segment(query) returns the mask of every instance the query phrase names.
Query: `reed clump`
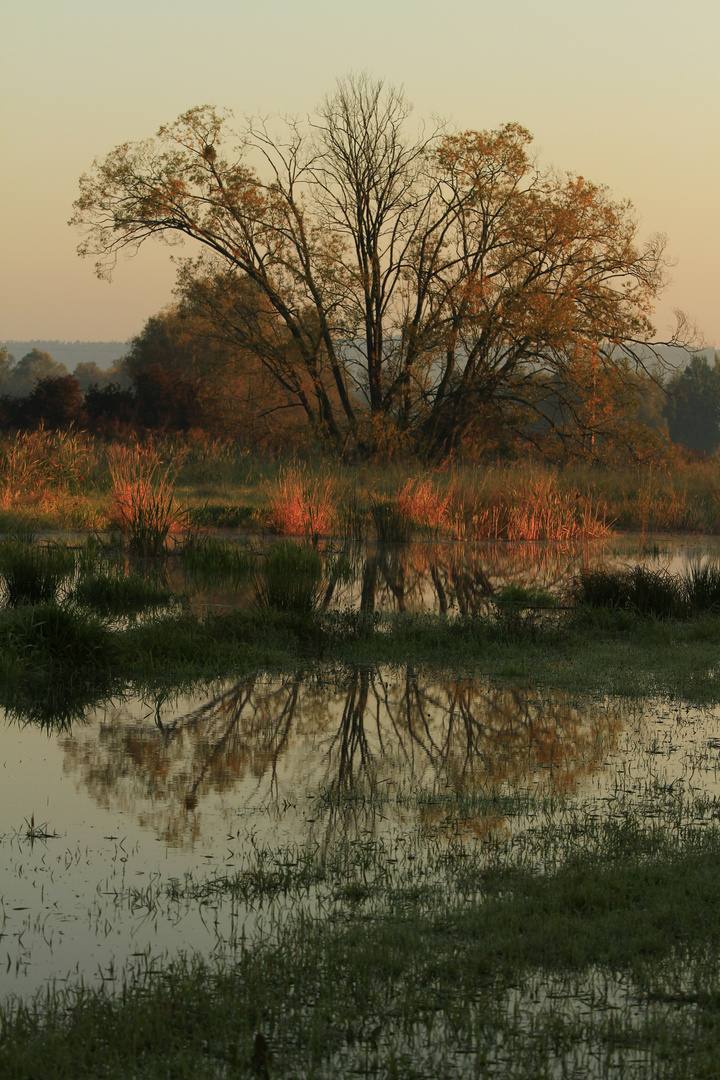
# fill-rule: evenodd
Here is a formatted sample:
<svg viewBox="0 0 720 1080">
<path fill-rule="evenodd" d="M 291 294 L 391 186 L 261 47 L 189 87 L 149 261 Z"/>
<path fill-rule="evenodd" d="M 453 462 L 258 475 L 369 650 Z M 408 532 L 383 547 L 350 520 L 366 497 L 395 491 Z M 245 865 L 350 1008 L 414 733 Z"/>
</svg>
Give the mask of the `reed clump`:
<svg viewBox="0 0 720 1080">
<path fill-rule="evenodd" d="M 72 574 L 75 568 L 75 553 L 65 544 L 58 542 L 42 546 L 35 543 L 31 536 L 11 536 L 0 543 L 0 580 L 6 605 L 12 609 L 28 604 L 41 604 L 56 600 L 61 586 Z"/>
<path fill-rule="evenodd" d="M 95 444 L 90 436 L 72 429 L 65 431 L 48 431 L 41 427 L 37 430 L 0 437 L 0 510 L 45 512 L 64 508 L 69 510 L 68 505 L 95 482 L 99 459 Z"/>
<path fill-rule="evenodd" d="M 142 446 L 136 443 L 128 445 L 114 445 L 109 448 L 107 462 L 112 488 L 108 519 L 110 525 L 126 537 L 130 550 L 143 556 L 158 556 L 166 551 L 169 538 L 176 538 L 189 527 L 189 514 L 177 502 L 174 495 L 174 480 L 181 463 L 181 455 L 177 452 L 166 464 L 152 445 Z"/>
<path fill-rule="evenodd" d="M 372 521 L 376 537 L 379 543 L 405 543 L 410 539 L 412 531 L 412 520 L 402 505 L 395 500 L 386 500 L 373 497 L 370 503 L 370 517 Z"/>
<path fill-rule="evenodd" d="M 445 526 L 452 497 L 452 490 L 440 491 L 437 485 L 427 478 L 413 477 L 406 481 L 399 490 L 396 499 L 396 504 L 399 512 L 415 524 L 430 531 L 438 532 Z"/>
<path fill-rule="evenodd" d="M 451 513 L 456 533 L 460 538 L 517 541 L 548 541 L 560 542 L 601 538 L 609 534 L 611 527 L 605 506 L 588 491 L 583 495 L 579 489 L 567 489 L 560 486 L 557 473 L 538 471 L 528 473 L 494 474 L 490 471 L 482 480 L 479 492 L 461 488 L 451 497 Z"/>
<path fill-rule="evenodd" d="M 308 545 L 299 545 L 289 541 L 284 541 L 269 550 L 263 561 L 255 582 L 255 593 L 256 603 L 259 607 L 301 616 L 310 616 L 316 611 L 321 597 L 323 572 L 321 556 L 315 548 Z"/>
<path fill-rule="evenodd" d="M 640 615 L 663 619 L 672 618 L 682 619 L 720 611 L 720 565 L 708 561 L 692 563 L 682 574 L 672 575 L 666 569 L 640 566 L 619 570 L 585 570 L 575 579 L 570 590 L 570 600 L 574 605 L 588 608 L 632 611 Z"/>
<path fill-rule="evenodd" d="M 225 541 L 206 535 L 194 536 L 183 546 L 182 555 L 184 572 L 187 578 L 209 585 L 229 584 L 237 587 L 246 582 L 255 571 L 257 561 L 255 553 L 249 546 Z"/>
<path fill-rule="evenodd" d="M 306 537 L 313 540 L 332 532 L 335 515 L 335 502 L 332 478 L 309 479 L 307 475 L 295 468 L 290 468 L 282 475 L 270 493 L 268 518 L 271 529 L 281 534 Z"/>
<path fill-rule="evenodd" d="M 169 588 L 156 578 L 142 575 L 131 569 L 124 573 L 103 572 L 99 570 L 86 574 L 80 578 L 71 593 L 71 600 L 80 606 L 89 608 L 102 615 L 119 615 L 137 612 L 168 604 L 173 600 L 173 594 Z"/>
</svg>

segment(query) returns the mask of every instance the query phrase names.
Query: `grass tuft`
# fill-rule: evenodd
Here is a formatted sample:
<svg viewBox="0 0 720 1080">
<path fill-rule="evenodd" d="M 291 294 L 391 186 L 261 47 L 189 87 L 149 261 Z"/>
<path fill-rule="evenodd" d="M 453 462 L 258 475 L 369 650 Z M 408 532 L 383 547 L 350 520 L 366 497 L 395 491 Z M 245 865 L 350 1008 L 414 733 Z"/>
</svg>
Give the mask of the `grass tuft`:
<svg viewBox="0 0 720 1080">
<path fill-rule="evenodd" d="M 411 536 L 412 523 L 410 517 L 404 508 L 396 501 L 391 501 L 373 498 L 370 504 L 370 513 L 378 543 L 406 543 Z"/>
<path fill-rule="evenodd" d="M 112 494 L 109 516 L 110 524 L 127 537 L 130 550 L 143 556 L 158 556 L 166 551 L 169 537 L 177 534 L 189 526 L 189 514 L 176 503 L 173 488 L 173 477 L 181 461 L 178 454 L 165 466 L 156 451 L 151 447 L 134 446 L 111 446 L 108 457 L 108 466 L 112 482 Z"/>
<path fill-rule="evenodd" d="M 291 468 L 281 477 L 270 497 L 269 524 L 277 533 L 298 536 L 304 536 L 313 541 L 331 532 L 333 524 L 334 510 L 333 484 L 331 479 L 309 481 L 299 470 Z"/>
<path fill-rule="evenodd" d="M 28 536 L 16 536 L 8 538 L 0 543 L 0 578 L 4 591 L 6 604 L 11 607 L 18 607 L 25 604 L 47 603 L 56 599 L 61 585 L 72 574 L 75 567 L 74 553 L 64 543 L 55 543 L 42 546 L 37 544 Z"/>
<path fill-rule="evenodd" d="M 286 541 L 270 549 L 263 562 L 259 574 L 256 578 L 256 602 L 259 607 L 304 616 L 311 615 L 318 607 L 322 583 L 322 559 L 315 548 Z"/>
</svg>

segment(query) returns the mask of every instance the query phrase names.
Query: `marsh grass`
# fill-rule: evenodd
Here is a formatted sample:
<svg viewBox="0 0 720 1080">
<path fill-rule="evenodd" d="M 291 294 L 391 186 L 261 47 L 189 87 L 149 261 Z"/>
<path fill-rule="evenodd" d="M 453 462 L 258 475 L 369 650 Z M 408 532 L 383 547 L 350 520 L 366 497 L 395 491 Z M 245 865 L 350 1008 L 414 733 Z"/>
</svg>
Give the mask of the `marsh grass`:
<svg viewBox="0 0 720 1080">
<path fill-rule="evenodd" d="M 258 607 L 301 616 L 311 616 L 316 610 L 321 597 L 323 572 L 321 556 L 314 547 L 296 544 L 290 541 L 284 541 L 270 548 L 264 558 L 255 579 L 255 600 Z"/>
<path fill-rule="evenodd" d="M 335 508 L 334 485 L 330 477 L 312 479 L 305 471 L 296 468 L 288 468 L 270 490 L 268 519 L 271 528 L 278 533 L 295 536 L 304 536 L 312 541 L 331 532 L 334 524 Z"/>
<path fill-rule="evenodd" d="M 108 698 L 118 681 L 113 669 L 119 659 L 116 640 L 101 619 L 66 603 L 50 602 L 4 610 L 0 615 L 0 651 L 3 657 L 0 680 L 0 701 L 7 717 L 55 730 L 61 730 L 84 718 L 87 709 Z"/>
<path fill-rule="evenodd" d="M 184 573 L 188 579 L 208 585 L 229 584 L 236 587 L 248 581 L 257 569 L 257 557 L 253 549 L 246 544 L 232 543 L 205 535 L 199 535 L 184 544 L 181 553 Z"/>
<path fill-rule="evenodd" d="M 708 561 L 693 561 L 683 574 L 681 583 L 689 608 L 694 612 L 720 611 L 720 564 Z"/>
<path fill-rule="evenodd" d="M 172 590 L 156 575 L 140 574 L 136 570 L 130 569 L 125 573 L 95 571 L 81 576 L 70 593 L 70 599 L 78 605 L 90 608 L 102 615 L 118 615 L 134 613 L 161 606 L 167 605 L 174 597 Z"/>
<path fill-rule="evenodd" d="M 435 535 L 439 534 L 446 523 L 453 493 L 451 488 L 443 491 L 428 477 L 415 477 L 406 481 L 397 493 L 396 504 L 400 514 L 425 531 Z"/>
<path fill-rule="evenodd" d="M 75 554 L 66 544 L 58 542 L 45 545 L 37 544 L 30 535 L 9 537 L 0 543 L 0 579 L 6 604 L 12 608 L 25 604 L 42 604 L 56 599 L 62 585 L 73 574 L 75 567 Z"/>
<path fill-rule="evenodd" d="M 112 483 L 112 493 L 109 514 L 110 525 L 126 537 L 130 550 L 145 556 L 158 556 L 166 552 L 169 537 L 175 538 L 190 526 L 190 517 L 188 511 L 179 506 L 174 495 L 174 478 L 183 458 L 178 452 L 166 464 L 153 446 L 128 445 L 111 446 L 108 452 L 108 468 Z"/>
<path fill-rule="evenodd" d="M 415 843 L 371 838 L 331 845 L 252 847 L 242 867 L 232 876 L 170 883 L 170 901 L 212 908 L 217 902 L 273 904 L 281 896 L 300 902 L 297 914 L 274 923 L 272 931 L 249 941 L 240 935 L 215 964 L 188 955 L 169 962 L 140 957 L 118 993 L 82 985 L 55 989 L 31 1002 L 6 1002 L 0 1014 L 0 1072 L 10 1080 L 31 1076 L 124 1078 L 270 1076 L 315 1080 L 326 1076 L 456 1077 L 495 1076 L 515 1080 L 553 1076 L 709 1078 L 716 1074 L 720 977 L 720 932 L 715 914 L 720 878 L 720 833 L 693 820 L 698 808 L 659 789 L 649 820 L 640 819 L 620 792 L 611 817 L 569 806 L 512 842 L 433 845 L 423 856 Z M 304 903 L 320 882 L 325 898 L 315 913 Z M 145 894 L 139 900 L 152 913 L 157 901 Z"/>
<path fill-rule="evenodd" d="M 356 543 L 362 542 L 367 534 L 367 516 L 357 487 L 354 483 L 344 493 L 339 505 L 338 518 L 340 535 L 344 540 Z"/>
<path fill-rule="evenodd" d="M 412 521 L 405 508 L 395 500 L 386 500 L 372 496 L 370 503 L 370 515 L 377 540 L 380 544 L 393 543 L 404 543 L 410 540 L 412 529 Z"/>
<path fill-rule="evenodd" d="M 98 619 L 69 605 L 46 602 L 5 611 L 0 619 L 0 641 L 6 650 L 25 660 L 36 658 L 40 662 L 48 661 L 80 670 L 84 667 L 103 668 L 111 657 L 111 636 L 105 625 Z"/>
<path fill-rule="evenodd" d="M 163 468 L 171 466 L 173 494 L 206 525 L 271 529 L 294 536 L 327 536 L 334 530 L 345 535 L 366 535 L 372 500 L 402 504 L 415 528 L 442 535 L 471 538 L 569 541 L 606 535 L 612 528 L 638 530 L 643 534 L 666 531 L 717 533 L 720 529 L 719 467 L 716 460 L 675 461 L 664 468 L 616 470 L 573 463 L 557 468 L 532 459 L 471 464 L 453 461 L 440 469 L 422 470 L 415 461 L 398 459 L 384 466 L 368 463 L 344 467 L 317 454 L 303 461 L 263 458 L 231 443 L 160 439 L 142 444 L 104 444 L 78 432 L 57 433 L 41 431 L 0 439 L 0 511 L 10 527 L 58 525 L 95 529 L 111 515 L 124 515 L 133 499 L 142 505 L 147 496 L 139 482 L 147 476 L 124 478 L 116 505 L 109 468 L 138 455 L 159 462 L 157 481 Z M 146 515 L 151 523 L 163 518 L 158 505 Z"/>
<path fill-rule="evenodd" d="M 668 571 L 642 565 L 622 570 L 587 570 L 578 575 L 570 588 L 570 600 L 575 606 L 620 611 L 634 611 L 641 615 L 664 619 L 684 619 L 720 610 L 720 566 L 710 562 L 695 562 L 682 574 L 672 575 Z"/>
<path fill-rule="evenodd" d="M 61 432 L 50 432 L 42 428 L 35 431 L 0 437 L 0 508 L 4 510 L 14 509 L 20 504 L 44 509 L 84 490 L 95 474 L 98 464 L 98 455 L 94 441 L 86 435 L 72 430 Z"/>
</svg>

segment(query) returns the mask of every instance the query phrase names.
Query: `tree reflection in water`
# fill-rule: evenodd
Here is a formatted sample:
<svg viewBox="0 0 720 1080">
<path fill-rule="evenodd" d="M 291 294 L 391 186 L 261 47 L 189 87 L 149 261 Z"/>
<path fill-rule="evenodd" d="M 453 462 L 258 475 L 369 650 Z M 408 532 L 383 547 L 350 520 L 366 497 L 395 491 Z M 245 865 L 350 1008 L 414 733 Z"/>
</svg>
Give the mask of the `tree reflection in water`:
<svg viewBox="0 0 720 1080">
<path fill-rule="evenodd" d="M 432 542 L 385 545 L 329 542 L 324 550 L 325 590 L 321 605 L 323 609 L 346 608 L 368 612 L 427 612 L 439 614 L 478 615 L 488 610 L 489 602 L 496 590 L 508 584 L 547 589 L 561 594 L 583 567 L 593 568 L 606 565 L 608 548 L 601 542 L 580 544 Z M 254 591 L 250 583 L 226 589 L 194 580 L 191 584 L 192 603 L 198 611 L 225 610 L 229 607 L 245 607 L 253 601 Z M 179 589 L 188 587 L 178 565 L 172 580 Z"/>
<path fill-rule="evenodd" d="M 430 827 L 444 815 L 427 792 L 442 793 L 445 802 L 475 794 L 568 793 L 600 766 L 619 733 L 619 715 L 594 703 L 579 703 L 560 693 L 526 687 L 492 686 L 479 679 L 434 676 L 411 668 L 397 670 L 354 667 L 336 672 L 331 682 L 301 670 L 285 676 L 255 676 L 207 692 L 202 703 L 181 700 L 139 703 L 133 715 L 127 706 L 106 713 L 95 723 L 62 738 L 67 772 L 77 772 L 99 805 L 132 814 L 171 845 L 191 844 L 202 835 L 202 810 L 218 792 L 233 811 L 253 807 L 278 812 L 289 805 L 298 805 L 298 828 L 307 830 L 306 818 L 315 819 L 314 831 L 371 827 L 378 808 L 384 813 L 417 811 L 418 823 Z M 462 825 L 476 832 L 499 820 L 497 809 L 477 803 Z"/>
</svg>

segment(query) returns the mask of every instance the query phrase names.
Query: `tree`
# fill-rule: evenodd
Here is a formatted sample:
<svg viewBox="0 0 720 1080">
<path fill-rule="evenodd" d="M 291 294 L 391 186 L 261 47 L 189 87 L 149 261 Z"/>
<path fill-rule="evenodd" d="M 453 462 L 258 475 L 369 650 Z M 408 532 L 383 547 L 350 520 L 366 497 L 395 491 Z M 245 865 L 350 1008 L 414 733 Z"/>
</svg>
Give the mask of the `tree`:
<svg viewBox="0 0 720 1080">
<path fill-rule="evenodd" d="M 117 361 L 110 367 L 105 369 L 101 368 L 94 361 L 82 361 L 77 364 L 73 371 L 73 375 L 77 380 L 84 395 L 91 386 L 104 387 L 112 383 L 129 385 L 129 380 L 122 369 L 122 361 Z"/>
<path fill-rule="evenodd" d="M 72 223 L 86 230 L 79 253 L 99 255 L 98 274 L 110 275 L 119 252 L 158 236 L 171 243 L 195 240 L 205 254 L 184 264 L 180 285 L 204 297 L 210 311 L 224 289 L 243 299 L 238 315 L 226 307 L 218 322 L 247 353 L 254 356 L 304 411 L 313 428 L 339 448 L 350 437 L 367 450 L 377 430 L 430 454 L 450 453 L 487 416 L 513 417 L 517 404 L 532 408 L 543 379 L 557 391 L 571 381 L 577 356 L 595 355 L 600 369 L 621 373 L 644 367 L 654 332 L 650 318 L 665 276 L 664 239 L 656 236 L 641 247 L 633 207 L 581 178 L 540 170 L 529 155 L 530 133 L 514 122 L 491 132 L 450 132 L 442 127 L 414 137 L 409 133 L 410 109 L 401 93 L 361 75 L 341 81 L 311 122 L 287 121 L 278 135 L 257 119 L 233 133 L 227 115 L 208 107 L 191 109 L 148 141 L 120 145 L 83 177 Z"/>
<path fill-rule="evenodd" d="M 14 396 L 21 397 L 30 394 L 35 386 L 40 380 L 51 377 L 60 377 L 69 375 L 65 365 L 54 360 L 50 354 L 34 347 L 9 370 L 9 392 Z"/>
<path fill-rule="evenodd" d="M 89 427 L 97 434 L 113 437 L 133 429 L 137 421 L 137 398 L 132 390 L 116 382 L 111 382 L 105 385 L 93 384 L 88 387 L 84 397 L 84 409 Z"/>
<path fill-rule="evenodd" d="M 24 406 L 27 425 L 33 427 L 42 425 L 50 429 L 62 429 L 82 421 L 83 399 L 78 380 L 72 375 L 64 375 L 48 376 L 39 380 L 25 401 Z"/>
<path fill-rule="evenodd" d="M 673 442 L 681 444 L 687 449 L 713 453 L 720 444 L 720 356 L 716 353 L 712 367 L 705 355 L 695 355 L 682 372 L 672 377 L 667 384 L 668 396 L 664 411 L 667 418 L 670 436 Z"/>
<path fill-rule="evenodd" d="M 5 392 L 10 380 L 12 370 L 14 363 L 14 358 L 5 345 L 0 348 L 0 388 Z"/>
</svg>

